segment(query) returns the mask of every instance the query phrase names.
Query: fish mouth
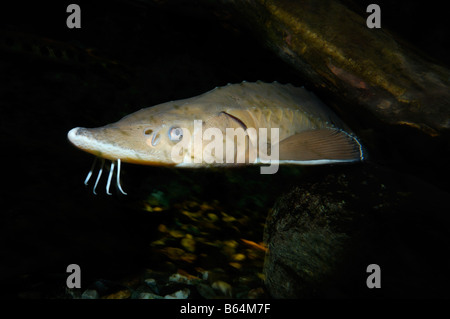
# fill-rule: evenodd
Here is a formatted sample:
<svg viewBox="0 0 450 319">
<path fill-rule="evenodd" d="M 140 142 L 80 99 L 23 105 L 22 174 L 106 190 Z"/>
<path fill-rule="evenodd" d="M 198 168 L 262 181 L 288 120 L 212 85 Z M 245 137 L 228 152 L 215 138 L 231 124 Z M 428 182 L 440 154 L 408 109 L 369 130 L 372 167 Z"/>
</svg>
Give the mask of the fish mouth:
<svg viewBox="0 0 450 319">
<path fill-rule="evenodd" d="M 70 142 L 78 148 L 95 155 L 96 157 L 88 174 L 84 182 L 87 186 L 95 170 L 97 162 L 100 161 L 100 165 L 94 185 L 93 192 L 96 196 L 96 189 L 105 167 L 105 159 L 109 159 L 112 161 L 108 166 L 109 172 L 106 187 L 106 193 L 109 195 L 113 195 L 110 191 L 111 182 L 114 174 L 116 171 L 116 183 L 118 190 L 124 195 L 128 195 L 123 190 L 120 183 L 121 161 L 120 157 L 116 157 L 122 153 L 123 153 L 123 149 L 113 145 L 99 141 L 93 137 L 90 129 L 79 127 L 77 127 L 70 130 L 67 135 Z"/>
</svg>

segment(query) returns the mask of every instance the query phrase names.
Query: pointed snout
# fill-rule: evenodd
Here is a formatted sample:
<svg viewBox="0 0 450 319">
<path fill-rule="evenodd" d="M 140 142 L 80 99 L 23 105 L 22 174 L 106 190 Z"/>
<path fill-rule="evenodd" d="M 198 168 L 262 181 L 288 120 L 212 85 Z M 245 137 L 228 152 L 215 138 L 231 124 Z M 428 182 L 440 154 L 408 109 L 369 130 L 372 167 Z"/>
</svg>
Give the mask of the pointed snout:
<svg viewBox="0 0 450 319">
<path fill-rule="evenodd" d="M 91 128 L 77 127 L 70 130 L 67 135 L 69 141 L 78 148 L 84 151 L 105 159 L 114 160 L 120 159 L 124 162 L 132 162 L 141 163 L 148 154 L 137 151 L 131 147 L 133 139 L 129 139 L 129 143 L 124 143 L 124 135 L 116 128 L 111 126 L 107 127 Z"/>
<path fill-rule="evenodd" d="M 70 142 L 76 145 L 75 142 L 76 144 L 76 139 L 77 131 L 81 128 L 77 127 L 72 129 L 68 132 L 67 136 Z"/>
<path fill-rule="evenodd" d="M 88 129 L 81 127 L 77 127 L 72 129 L 68 132 L 67 136 L 70 142 L 77 147 L 84 150 L 87 150 L 87 143 L 86 139 L 87 139 L 89 135 L 88 133 Z"/>
<path fill-rule="evenodd" d="M 82 150 L 93 154 L 97 156 L 101 156 L 102 151 L 105 147 L 103 143 L 95 138 L 94 133 L 95 129 L 90 129 L 82 127 L 77 127 L 70 130 L 67 135 L 68 139 L 73 145 Z"/>
</svg>

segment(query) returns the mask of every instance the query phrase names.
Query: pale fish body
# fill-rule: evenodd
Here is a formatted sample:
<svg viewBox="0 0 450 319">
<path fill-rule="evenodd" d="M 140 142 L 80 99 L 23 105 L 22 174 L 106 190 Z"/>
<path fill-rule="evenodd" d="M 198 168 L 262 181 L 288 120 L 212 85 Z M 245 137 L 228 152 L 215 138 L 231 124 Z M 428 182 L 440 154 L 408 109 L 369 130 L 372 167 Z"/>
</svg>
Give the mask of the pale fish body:
<svg viewBox="0 0 450 319">
<path fill-rule="evenodd" d="M 253 128 L 257 133 L 262 129 L 268 129 L 267 144 L 273 146 L 275 142 L 278 149 L 277 163 L 283 163 L 308 165 L 362 161 L 365 155 L 361 144 L 348 127 L 327 107 L 314 95 L 305 89 L 277 83 L 258 82 L 254 83 L 245 82 L 216 88 L 196 97 L 169 102 L 142 109 L 123 118 L 117 122 L 98 128 L 74 128 L 68 134 L 69 140 L 77 147 L 104 159 L 147 165 L 170 165 L 196 167 L 208 165 L 225 165 L 225 152 L 212 152 L 215 161 L 194 160 L 195 148 L 204 151 L 210 141 L 200 141 L 190 137 L 188 145 L 180 151 L 178 160 L 174 162 L 173 153 L 174 146 L 181 142 L 188 132 L 194 132 L 194 121 L 201 120 L 203 133 L 209 128 L 217 128 L 224 134 L 221 142 L 225 151 L 227 138 L 226 129 L 242 129 L 245 136 L 245 146 L 238 138 L 235 148 L 243 147 L 246 151 L 246 164 L 260 163 L 259 152 L 255 160 L 249 161 L 248 150 L 253 145 L 257 150 L 259 145 L 256 137 L 249 133 Z M 278 141 L 272 141 L 270 132 L 272 128 L 278 128 Z"/>
</svg>

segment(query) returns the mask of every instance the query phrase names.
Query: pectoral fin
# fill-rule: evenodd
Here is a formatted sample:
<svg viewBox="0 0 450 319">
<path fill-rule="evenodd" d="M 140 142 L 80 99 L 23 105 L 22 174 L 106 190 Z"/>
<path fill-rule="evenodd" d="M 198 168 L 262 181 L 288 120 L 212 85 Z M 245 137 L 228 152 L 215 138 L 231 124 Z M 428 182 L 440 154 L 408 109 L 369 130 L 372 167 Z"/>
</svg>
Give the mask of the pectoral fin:
<svg viewBox="0 0 450 319">
<path fill-rule="evenodd" d="M 291 136 L 281 141 L 279 145 L 279 158 L 280 162 L 287 162 L 295 164 L 321 164 L 341 162 L 351 162 L 363 160 L 363 153 L 362 146 L 356 138 L 341 130 L 335 129 L 321 129 L 319 130 L 311 130 L 302 132 Z"/>
</svg>

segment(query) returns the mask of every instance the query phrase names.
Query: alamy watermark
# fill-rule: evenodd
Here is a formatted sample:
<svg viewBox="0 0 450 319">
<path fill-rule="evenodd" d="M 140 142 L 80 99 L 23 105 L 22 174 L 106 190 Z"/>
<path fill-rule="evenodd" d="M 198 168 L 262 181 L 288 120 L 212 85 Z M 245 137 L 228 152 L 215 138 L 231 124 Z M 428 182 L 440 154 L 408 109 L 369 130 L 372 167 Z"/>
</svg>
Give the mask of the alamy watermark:
<svg viewBox="0 0 450 319">
<path fill-rule="evenodd" d="M 279 159 L 279 128 L 270 128 L 270 138 L 268 137 L 268 128 L 259 128 L 258 131 L 254 128 L 226 128 L 225 133 L 225 144 L 222 129 L 211 127 L 203 130 L 203 121 L 199 120 L 195 120 L 192 135 L 190 130 L 186 128 L 175 128 L 182 131 L 177 134 L 181 137 L 177 143 L 172 147 L 171 154 L 172 161 L 176 163 L 190 164 L 194 163 L 221 164 L 225 163 L 230 164 L 257 163 L 268 164 L 270 165 L 261 167 L 261 174 L 273 174 L 278 171 Z"/>
<path fill-rule="evenodd" d="M 81 28 L 81 7 L 77 4 L 71 4 L 67 6 L 66 12 L 70 14 L 66 20 L 66 24 L 69 29 L 77 29 Z M 366 24 L 368 28 L 381 28 L 381 10 L 379 5 L 375 4 L 371 4 L 367 6 L 366 12 L 371 14 L 367 17 Z"/>
</svg>

